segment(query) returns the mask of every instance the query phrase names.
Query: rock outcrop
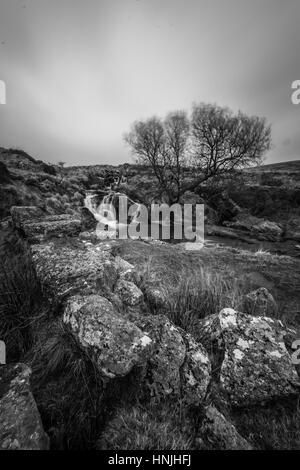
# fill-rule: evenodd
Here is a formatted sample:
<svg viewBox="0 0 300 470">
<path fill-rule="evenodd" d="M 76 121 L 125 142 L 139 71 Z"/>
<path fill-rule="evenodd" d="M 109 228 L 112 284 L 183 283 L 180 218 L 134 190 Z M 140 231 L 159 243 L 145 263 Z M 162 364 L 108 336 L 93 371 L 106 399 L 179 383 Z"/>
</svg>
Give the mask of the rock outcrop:
<svg viewBox="0 0 300 470">
<path fill-rule="evenodd" d="M 49 447 L 49 440 L 43 428 L 38 410 L 32 394 L 30 390 L 29 380 L 31 372 L 30 368 L 23 364 L 18 364 L 14 365 L 0 365 L 0 450 L 47 450 Z"/>
<path fill-rule="evenodd" d="M 149 315 L 144 300 L 144 294 L 136 284 L 139 276 L 133 265 L 118 256 L 114 257 L 104 243 L 94 244 L 77 239 L 68 239 L 62 240 L 53 238 L 31 246 L 32 254 L 37 273 L 42 284 L 44 292 L 51 303 L 59 307 L 63 312 L 63 322 L 73 335 L 79 346 L 94 362 L 100 375 L 109 380 L 128 375 L 136 365 L 144 370 L 139 383 L 141 393 L 151 399 L 160 400 L 167 396 L 182 397 L 189 404 L 199 404 L 204 400 L 210 380 L 211 365 L 207 354 L 203 347 L 195 342 L 192 337 L 177 328 L 166 317 Z"/>
<path fill-rule="evenodd" d="M 291 397 L 299 395 L 299 383 L 296 371 L 284 342 L 284 337 L 287 331 L 281 322 L 267 317 L 255 317 L 237 312 L 232 309 L 224 309 L 218 314 L 212 316 L 203 321 L 200 334 L 202 343 L 210 354 L 213 365 L 218 371 L 216 379 L 227 396 L 231 406 L 242 407 L 252 406 L 276 399 Z"/>
<path fill-rule="evenodd" d="M 117 280 L 117 272 L 111 261 L 111 255 L 107 252 L 101 250 L 98 246 L 90 245 L 86 245 L 80 241 L 69 243 L 65 239 L 63 243 L 58 240 L 55 240 L 32 246 L 33 261 L 36 267 L 37 273 L 44 287 L 45 292 L 50 300 L 58 302 L 70 295 L 80 292 L 82 294 L 104 294 L 112 289 Z"/>
<path fill-rule="evenodd" d="M 40 208 L 32 206 L 26 207 L 22 207 L 15 206 L 11 208 L 11 213 L 14 226 L 23 233 L 30 242 L 40 242 L 48 238 L 55 237 L 71 237 L 78 236 L 81 230 L 81 220 L 74 217 L 74 216 L 67 214 L 47 216 Z"/>
<path fill-rule="evenodd" d="M 104 242 L 83 236 L 75 237 L 76 230 L 89 229 L 89 223 L 80 222 L 75 231 L 70 230 L 74 221 L 67 216 L 47 217 L 37 208 L 13 208 L 12 213 L 14 225 L 33 243 L 31 249 L 33 262 L 45 295 L 55 313 L 62 316 L 62 321 L 83 359 L 88 359 L 103 382 L 109 387 L 129 376 L 136 378 L 135 397 L 148 404 L 162 404 L 167 399 L 177 401 L 188 410 L 197 409 L 202 418 L 198 434 L 199 448 L 236 449 L 251 449 L 250 445 L 238 432 L 231 422 L 226 410 L 251 407 L 298 396 L 300 386 L 297 373 L 285 344 L 285 337 L 291 334 L 280 321 L 270 317 L 277 315 L 277 304 L 267 289 L 261 288 L 246 295 L 244 299 L 247 314 L 227 309 L 199 321 L 196 339 L 174 324 L 168 317 L 169 300 L 155 274 L 152 278 L 144 277 L 134 266 L 118 256 L 114 256 L 113 242 Z M 19 365 L 13 368 L 0 369 L 0 405 L 4 411 L 4 426 L 0 426 L 0 444 L 6 448 L 47 448 L 48 444 L 28 383 L 29 369 Z M 152 304 L 162 307 L 161 314 L 151 315 Z M 63 240 L 59 228 L 65 227 Z"/>
</svg>

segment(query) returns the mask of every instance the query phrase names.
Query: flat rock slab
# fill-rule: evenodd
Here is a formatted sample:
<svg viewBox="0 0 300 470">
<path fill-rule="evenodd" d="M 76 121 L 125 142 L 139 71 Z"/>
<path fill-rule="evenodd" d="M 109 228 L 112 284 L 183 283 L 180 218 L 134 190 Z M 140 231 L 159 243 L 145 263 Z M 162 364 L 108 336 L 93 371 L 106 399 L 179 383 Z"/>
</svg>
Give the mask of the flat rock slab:
<svg viewBox="0 0 300 470">
<path fill-rule="evenodd" d="M 99 247 L 92 245 L 86 245 L 79 241 L 72 243 L 53 241 L 47 243 L 36 245 L 31 247 L 34 262 L 38 276 L 44 288 L 45 292 L 50 299 L 57 301 L 75 293 L 96 293 L 103 294 L 108 290 L 112 290 L 116 281 L 118 276 L 111 259 L 110 253 L 104 251 Z"/>
<path fill-rule="evenodd" d="M 23 232 L 26 238 L 32 243 L 39 242 L 52 237 L 64 237 L 68 236 L 71 237 L 78 236 L 81 230 L 82 224 L 80 217 L 77 218 L 69 214 L 53 215 L 48 215 L 39 208 L 34 206 L 15 206 L 11 208 L 12 221 L 15 227 Z"/>
<path fill-rule="evenodd" d="M 284 343 L 284 336 L 288 333 L 281 322 L 267 317 L 255 317 L 237 312 L 231 309 L 224 309 L 218 314 L 212 316 L 203 321 L 200 327 L 201 341 L 211 355 L 212 362 L 219 371 L 218 379 L 222 389 L 227 393 L 231 406 L 244 407 L 273 400 L 299 395 L 299 385 L 297 373 Z"/>
<path fill-rule="evenodd" d="M 39 413 L 29 386 L 29 379 L 31 372 L 29 367 L 23 364 L 17 364 L 8 366 L 4 365 L 0 366 L 0 450 L 47 450 L 49 447 L 49 439 L 43 429 Z"/>
</svg>

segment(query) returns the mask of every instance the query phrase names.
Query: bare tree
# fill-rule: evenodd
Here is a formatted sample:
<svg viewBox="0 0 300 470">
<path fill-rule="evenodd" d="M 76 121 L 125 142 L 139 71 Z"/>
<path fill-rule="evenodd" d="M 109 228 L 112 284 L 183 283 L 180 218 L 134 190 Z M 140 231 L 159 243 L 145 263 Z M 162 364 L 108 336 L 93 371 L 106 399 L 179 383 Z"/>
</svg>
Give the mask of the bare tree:
<svg viewBox="0 0 300 470">
<path fill-rule="evenodd" d="M 151 166 L 157 179 L 160 190 L 160 195 L 170 203 L 178 202 L 182 194 L 188 190 L 194 190 L 212 178 L 224 176 L 242 168 L 260 163 L 271 145 L 271 130 L 264 118 L 246 115 L 241 112 L 235 114 L 228 109 L 209 104 L 194 105 L 190 123 L 185 112 L 179 111 L 168 114 L 164 120 L 154 117 L 144 121 L 138 121 L 134 123 L 129 133 L 125 135 L 125 140 L 130 146 L 139 163 Z M 186 183 L 184 176 L 184 172 L 187 165 L 193 169 L 192 181 Z"/>
<path fill-rule="evenodd" d="M 209 104 L 202 104 L 198 105 L 194 105 L 191 119 L 192 149 L 192 159 L 196 174 L 195 180 L 190 184 L 188 189 L 194 189 L 202 184 L 209 179 L 217 176 L 221 177 L 231 173 L 236 170 L 261 163 L 266 152 L 270 149 L 271 143 L 271 128 L 267 124 L 265 119 L 254 116 L 248 116 L 241 112 L 234 114 L 228 108 L 224 108 Z"/>
<path fill-rule="evenodd" d="M 187 147 L 189 132 L 189 122 L 185 112 L 178 111 L 168 114 L 164 121 L 156 117 L 151 118 L 145 121 L 138 121 L 133 124 L 129 133 L 125 135 L 125 140 L 130 146 L 139 163 L 151 166 L 159 184 L 160 192 L 160 196 L 172 203 L 177 202 L 181 194 L 181 189 L 183 181 L 183 167 L 187 160 Z"/>
</svg>

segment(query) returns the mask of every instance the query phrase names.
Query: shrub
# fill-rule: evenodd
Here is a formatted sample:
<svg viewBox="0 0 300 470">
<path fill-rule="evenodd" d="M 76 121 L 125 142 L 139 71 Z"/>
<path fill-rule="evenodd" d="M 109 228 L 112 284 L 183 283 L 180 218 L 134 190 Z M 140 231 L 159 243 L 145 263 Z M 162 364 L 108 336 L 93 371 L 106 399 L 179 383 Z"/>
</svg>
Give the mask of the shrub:
<svg viewBox="0 0 300 470">
<path fill-rule="evenodd" d="M 61 202 L 57 197 L 58 196 L 52 196 L 48 198 L 47 197 L 45 202 L 47 211 L 54 214 L 63 212 L 63 206 Z"/>
</svg>

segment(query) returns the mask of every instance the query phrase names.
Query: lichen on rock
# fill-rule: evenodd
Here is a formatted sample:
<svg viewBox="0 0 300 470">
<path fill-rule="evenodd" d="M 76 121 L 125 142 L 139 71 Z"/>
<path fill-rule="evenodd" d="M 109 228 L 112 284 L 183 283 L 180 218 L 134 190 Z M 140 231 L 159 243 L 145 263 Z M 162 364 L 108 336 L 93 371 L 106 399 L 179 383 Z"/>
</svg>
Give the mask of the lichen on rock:
<svg viewBox="0 0 300 470">
<path fill-rule="evenodd" d="M 217 376 L 221 387 L 225 391 L 232 406 L 243 407 L 277 399 L 295 396 L 299 393 L 299 385 L 297 373 L 284 343 L 284 336 L 287 331 L 281 322 L 267 317 L 255 317 L 229 309 L 224 309 L 218 314 L 212 316 L 203 321 L 200 327 L 200 333 L 201 341 L 212 356 L 212 361 L 218 364 L 219 372 Z"/>
<path fill-rule="evenodd" d="M 148 334 L 144 332 L 135 325 L 122 317 L 115 309 L 111 302 L 105 298 L 98 295 L 89 295 L 87 296 L 74 296 L 68 299 L 65 309 L 63 319 L 64 323 L 68 326 L 81 347 L 93 360 L 102 376 L 109 378 L 124 377 L 137 365 L 141 365 L 145 363 L 151 351 L 152 341 Z"/>
<path fill-rule="evenodd" d="M 47 450 L 49 447 L 49 439 L 43 428 L 38 410 L 32 394 L 30 390 L 29 379 L 31 374 L 31 370 L 26 364 L 17 364 L 13 365 L 0 365 L 0 416 L 1 420 L 0 431 L 0 450 Z"/>
</svg>

